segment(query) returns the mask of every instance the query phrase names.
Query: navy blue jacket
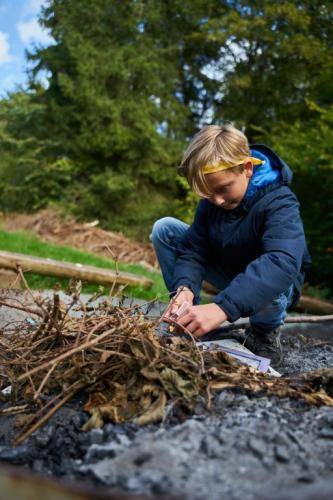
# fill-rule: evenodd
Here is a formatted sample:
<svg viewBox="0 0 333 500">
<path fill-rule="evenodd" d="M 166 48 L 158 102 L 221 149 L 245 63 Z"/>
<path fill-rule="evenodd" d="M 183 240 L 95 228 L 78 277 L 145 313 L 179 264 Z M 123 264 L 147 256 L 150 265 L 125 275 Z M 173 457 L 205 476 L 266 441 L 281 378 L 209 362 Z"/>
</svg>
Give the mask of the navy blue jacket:
<svg viewBox="0 0 333 500">
<path fill-rule="evenodd" d="M 223 272 L 230 277 L 230 283 L 214 297 L 214 302 L 222 308 L 230 321 L 255 314 L 269 304 L 294 283 L 294 304 L 298 299 L 304 279 L 304 272 L 311 263 L 305 240 L 304 231 L 299 209 L 299 202 L 289 187 L 293 173 L 283 160 L 266 145 L 251 145 L 252 153 L 259 152 L 259 157 L 267 159 L 271 169 L 270 181 L 262 182 L 256 187 L 250 183 L 248 189 L 252 196 L 246 195 L 238 207 L 231 211 L 225 210 L 204 199 L 199 202 L 193 222 L 177 246 L 177 258 L 173 278 L 173 291 L 182 285 L 189 287 L 195 295 L 194 304 L 198 304 L 200 300 L 199 296 L 207 262 L 213 261 L 218 263 Z"/>
</svg>

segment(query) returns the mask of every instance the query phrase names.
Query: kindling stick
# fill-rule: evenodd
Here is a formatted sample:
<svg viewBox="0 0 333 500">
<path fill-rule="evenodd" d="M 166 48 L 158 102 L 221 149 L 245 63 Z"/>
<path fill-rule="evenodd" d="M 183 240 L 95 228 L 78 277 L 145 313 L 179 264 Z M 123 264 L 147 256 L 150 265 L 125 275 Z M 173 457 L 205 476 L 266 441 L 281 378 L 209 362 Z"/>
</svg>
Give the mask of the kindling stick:
<svg viewBox="0 0 333 500">
<path fill-rule="evenodd" d="M 285 325 L 287 323 L 291 324 L 295 323 L 316 323 L 333 321 L 333 315 L 313 316 L 300 315 L 298 316 L 287 316 L 284 321 Z M 221 325 L 221 328 L 245 328 L 250 325 L 249 320 L 244 319 L 236 323 L 231 323 L 227 325 Z"/>
</svg>

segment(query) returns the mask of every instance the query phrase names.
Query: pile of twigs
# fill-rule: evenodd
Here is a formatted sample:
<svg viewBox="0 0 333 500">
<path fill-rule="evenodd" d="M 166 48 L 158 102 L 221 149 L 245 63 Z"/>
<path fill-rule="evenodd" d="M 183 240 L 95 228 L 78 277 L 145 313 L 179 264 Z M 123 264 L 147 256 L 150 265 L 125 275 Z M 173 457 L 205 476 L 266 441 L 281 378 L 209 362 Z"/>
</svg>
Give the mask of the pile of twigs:
<svg viewBox="0 0 333 500">
<path fill-rule="evenodd" d="M 146 317 L 140 306 L 124 307 L 122 301 L 115 307 L 110 299 L 97 303 L 94 297 L 86 303 L 82 301 L 78 292 L 74 291 L 66 303 L 61 301 L 58 293 L 54 292 L 52 299 L 31 295 L 31 302 L 25 306 L 8 298 L 1 304 L 27 311 L 27 319 L 9 331 L 5 330 L 0 335 L 0 386 L 3 403 L 0 414 L 11 414 L 24 413 L 27 417 L 15 444 L 19 444 L 44 423 L 63 405 L 82 390 L 88 394 L 84 409 L 92 414 L 84 429 L 102 426 L 105 420 L 116 422 L 133 421 L 140 424 L 162 421 L 176 406 L 191 412 L 199 395 L 205 395 L 208 408 L 212 398 L 212 391 L 233 388 L 255 392 L 300 398 L 311 404 L 333 405 L 333 370 L 324 370 L 290 379 L 274 379 L 249 367 L 241 365 L 223 352 L 201 351 L 193 337 L 180 337 L 162 333 L 162 325 L 158 318 Z"/>
</svg>

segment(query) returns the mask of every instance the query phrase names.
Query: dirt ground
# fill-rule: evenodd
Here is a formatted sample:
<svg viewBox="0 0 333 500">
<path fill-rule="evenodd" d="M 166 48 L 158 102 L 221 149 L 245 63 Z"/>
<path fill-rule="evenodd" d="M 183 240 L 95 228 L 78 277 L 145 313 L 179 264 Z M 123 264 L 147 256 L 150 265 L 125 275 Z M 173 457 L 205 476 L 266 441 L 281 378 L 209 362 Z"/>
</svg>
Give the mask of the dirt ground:
<svg viewBox="0 0 333 500">
<path fill-rule="evenodd" d="M 28 231 L 34 233 L 43 241 L 69 246 L 108 258 L 116 258 L 121 262 L 133 263 L 140 264 L 150 270 L 157 270 L 158 266 L 155 253 L 151 244 L 146 244 L 135 241 L 124 236 L 123 234 L 104 230 L 98 227 L 98 221 L 94 221 L 85 223 L 80 223 L 70 217 L 62 218 L 58 212 L 47 209 L 33 214 L 20 214 L 10 213 L 2 217 L 3 221 L 3 229 L 7 231 Z"/>
<path fill-rule="evenodd" d="M 224 390 L 216 394 L 212 409 L 208 412 L 203 401 L 199 401 L 192 416 L 184 421 L 178 414 L 171 414 L 163 424 L 142 427 L 132 424 L 109 424 L 85 433 L 80 430 L 89 417 L 83 410 L 84 396 L 79 396 L 54 415 L 48 424 L 15 449 L 11 444 L 16 431 L 13 417 L 2 417 L 0 435 L 0 459 L 7 463 L 18 465 L 44 476 L 91 485 L 99 491 L 106 490 L 155 497 L 197 499 L 207 498 L 212 499 L 228 498 L 232 500 L 265 498 L 331 498 L 330 493 L 333 489 L 333 409 L 329 407 L 313 407 L 299 401 L 250 395 L 239 391 Z M 320 327 L 308 325 L 284 330 L 284 342 L 285 359 L 280 370 L 284 375 L 333 366 L 333 326 L 327 324 L 321 339 Z M 150 314 L 159 314 L 164 304 L 157 304 Z"/>
</svg>

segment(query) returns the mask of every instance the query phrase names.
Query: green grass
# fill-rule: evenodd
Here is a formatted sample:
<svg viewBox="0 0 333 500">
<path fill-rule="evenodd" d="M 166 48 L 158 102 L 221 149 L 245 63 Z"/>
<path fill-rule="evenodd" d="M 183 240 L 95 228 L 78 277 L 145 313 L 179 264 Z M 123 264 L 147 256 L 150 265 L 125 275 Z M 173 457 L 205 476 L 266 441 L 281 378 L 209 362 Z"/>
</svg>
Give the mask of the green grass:
<svg viewBox="0 0 333 500">
<path fill-rule="evenodd" d="M 115 262 L 111 259 L 104 258 L 69 247 L 42 242 L 35 236 L 25 232 L 7 232 L 0 229 L 0 249 L 4 251 L 16 252 L 39 257 L 50 258 L 62 261 L 91 265 L 108 269 L 116 270 Z M 149 289 L 145 289 L 139 286 L 131 287 L 127 287 L 124 292 L 125 296 L 140 298 L 147 300 L 159 298 L 164 301 L 168 302 L 168 294 L 161 274 L 157 272 L 151 272 L 139 265 L 134 264 L 118 263 L 119 270 L 141 275 L 153 280 L 153 286 Z M 44 276 L 26 272 L 25 276 L 30 287 L 36 289 L 52 289 L 55 285 L 60 284 L 62 290 L 66 290 L 68 280 Z M 92 293 L 98 290 L 98 285 L 88 284 L 83 286 L 83 291 L 87 293 Z M 109 292 L 109 288 L 105 288 L 105 294 Z"/>
<path fill-rule="evenodd" d="M 320 299 L 332 300 L 332 291 L 333 290 L 328 287 L 318 286 L 312 286 L 308 284 L 306 284 L 303 289 L 304 294 L 308 295 L 309 296 Z"/>
</svg>

